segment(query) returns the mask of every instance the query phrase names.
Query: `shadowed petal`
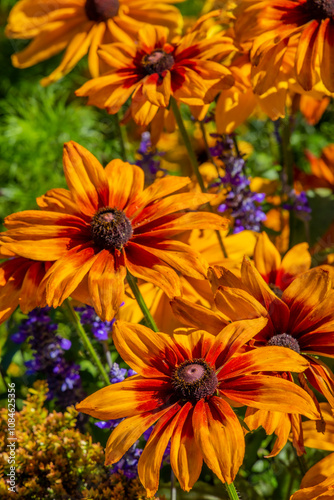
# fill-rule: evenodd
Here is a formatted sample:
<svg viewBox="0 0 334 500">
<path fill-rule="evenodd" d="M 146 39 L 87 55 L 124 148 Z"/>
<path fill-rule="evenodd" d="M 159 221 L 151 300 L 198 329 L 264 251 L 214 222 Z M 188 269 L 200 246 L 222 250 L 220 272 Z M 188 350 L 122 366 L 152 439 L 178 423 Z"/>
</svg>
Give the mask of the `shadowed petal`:
<svg viewBox="0 0 334 500">
<path fill-rule="evenodd" d="M 223 400 L 217 397 L 212 397 L 208 404 L 202 399 L 197 403 L 193 413 L 193 427 L 196 442 L 202 453 L 204 460 L 208 466 L 217 476 L 223 482 L 232 483 L 242 463 L 244 457 L 245 447 L 244 437 L 242 429 L 237 417 L 230 406 Z"/>
<path fill-rule="evenodd" d="M 177 420 L 176 416 L 181 407 L 177 404 L 169 408 L 171 409 L 158 421 L 146 445 L 138 463 L 138 474 L 141 481 L 147 492 L 148 497 L 152 497 L 158 489 L 161 464 L 164 452 L 173 433 Z"/>
<path fill-rule="evenodd" d="M 196 442 L 194 437 L 194 433 L 192 424 L 193 412 L 192 406 L 188 401 L 181 409 L 178 414 L 178 418 L 171 440 L 171 445 L 170 456 L 171 466 L 176 476 L 180 483 L 182 489 L 186 491 L 190 490 L 198 479 L 202 468 L 202 464 L 203 460 L 201 451 Z"/>
<path fill-rule="evenodd" d="M 105 465 L 111 465 L 119 461 L 126 452 L 141 436 L 144 432 L 160 418 L 169 411 L 169 407 L 163 409 L 159 409 L 142 414 L 132 416 L 119 423 L 115 430 L 113 431 L 108 440 L 106 447 L 106 454 Z"/>
<path fill-rule="evenodd" d="M 239 402 L 245 405 L 261 409 L 276 411 L 279 406 L 281 412 L 292 413 L 300 413 L 312 419 L 319 419 L 319 413 L 312 399 L 305 391 L 295 384 L 279 377 L 258 374 L 254 375 L 239 376 L 235 381 L 224 381 L 219 387 L 220 392 L 231 400 Z"/>
</svg>

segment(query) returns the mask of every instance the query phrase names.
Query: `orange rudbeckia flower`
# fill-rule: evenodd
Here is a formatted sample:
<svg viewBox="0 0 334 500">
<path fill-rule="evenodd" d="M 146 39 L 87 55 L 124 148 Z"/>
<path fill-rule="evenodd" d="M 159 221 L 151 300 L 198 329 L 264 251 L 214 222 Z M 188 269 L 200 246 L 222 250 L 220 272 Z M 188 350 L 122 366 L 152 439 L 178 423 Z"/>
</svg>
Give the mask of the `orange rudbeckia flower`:
<svg viewBox="0 0 334 500">
<path fill-rule="evenodd" d="M 302 354 L 309 363 L 309 368 L 298 378 L 302 387 L 307 388 L 307 382 L 315 389 L 324 395 L 334 409 L 334 375 L 331 370 L 318 356 L 334 357 L 334 316 L 332 280 L 328 272 L 318 267 L 297 276 L 279 298 L 270 288 L 250 261 L 246 258 L 241 267 L 241 279 L 225 268 L 216 266 L 209 271 L 209 278 L 215 294 L 215 304 L 217 312 L 207 310 L 202 306 L 196 304 L 196 311 L 192 311 L 191 305 L 181 297 L 174 298 L 171 303 L 174 313 L 185 324 L 198 327 L 200 321 L 207 325 L 210 332 L 217 333 L 225 321 L 238 321 L 262 316 L 269 319 L 266 327 L 252 339 L 248 346 L 249 350 L 262 346 L 282 346 Z M 294 433 L 294 443 L 299 454 L 304 453 L 302 432 L 300 419 L 295 415 L 283 415 L 257 410 L 255 417 L 252 411 L 248 411 L 246 420 L 249 428 L 254 429 L 261 425 L 270 433 L 275 432 L 279 438 L 270 456 L 278 453 L 287 441 L 291 426 Z M 285 376 L 291 378 L 290 373 Z"/>
<path fill-rule="evenodd" d="M 31 43 L 22 51 L 12 56 L 12 62 L 15 67 L 24 68 L 29 67 L 49 58 L 65 49 L 65 54 L 59 66 L 49 76 L 41 81 L 42 85 L 47 85 L 58 80 L 72 70 L 81 58 L 88 52 L 89 69 L 93 77 L 99 76 L 101 68 L 97 53 L 97 49 L 100 44 L 118 41 L 128 43 L 136 37 L 138 29 L 146 23 L 166 26 L 174 32 L 179 32 L 182 27 L 182 16 L 176 7 L 168 5 L 183 0 L 163 0 L 156 2 L 152 0 L 93 0 L 20 0 L 13 8 L 9 16 L 6 32 L 7 37 L 17 39 L 33 39 Z"/>
<path fill-rule="evenodd" d="M 148 427 L 157 422 L 138 463 L 139 477 L 150 498 L 158 490 L 161 460 L 167 445 L 171 439 L 170 459 L 172 468 L 183 490 L 189 491 L 197 480 L 201 471 L 203 460 L 222 482 L 232 483 L 243 460 L 245 451 L 244 434 L 238 418 L 230 405 L 231 401 L 244 405 L 252 405 L 259 408 L 274 409 L 279 405 L 283 412 L 289 409 L 313 418 L 317 413 L 316 407 L 308 394 L 293 383 L 263 374 L 260 372 L 275 369 L 302 372 L 309 364 L 296 353 L 280 348 L 263 348 L 240 354 L 240 348 L 266 325 L 266 318 L 229 324 L 216 337 L 203 330 L 185 329 L 177 330 L 175 334 L 155 333 L 143 326 L 118 321 L 114 333 L 115 346 L 125 362 L 139 374 L 104 388 L 93 394 L 77 405 L 76 409 L 102 420 L 125 418 L 111 434 L 106 447 L 106 465 L 116 463 Z"/>
<path fill-rule="evenodd" d="M 166 177 L 156 181 L 144 190 L 144 174 L 141 168 L 119 160 L 112 160 L 105 169 L 89 151 L 73 141 L 64 145 L 64 171 L 69 190 L 53 189 L 37 200 L 41 210 L 20 212 L 7 217 L 4 223 L 9 230 L 0 235 L 4 250 L 24 258 L 41 261 L 56 261 L 46 274 L 43 283 L 46 288 L 47 305 L 58 307 L 80 285 L 80 293 L 86 293 L 99 316 L 105 320 L 111 320 L 123 299 L 124 281 L 127 270 L 134 276 L 153 283 L 160 287 L 170 296 L 181 293 L 180 279 L 176 271 L 199 279 L 206 275 L 207 264 L 197 251 L 172 237 L 185 231 L 198 228 L 225 229 L 227 220 L 220 216 L 206 212 L 185 212 L 211 200 L 214 195 L 187 193 L 169 195 L 185 187 L 191 180 L 186 177 Z"/>
<path fill-rule="evenodd" d="M 294 75 L 297 81 L 305 91 L 311 91 L 319 81 L 323 84 L 327 93 L 334 92 L 334 75 L 332 70 L 334 63 L 333 41 L 334 31 L 334 0 L 251 0 L 243 2 L 236 12 L 237 21 L 235 25 L 237 36 L 241 42 L 252 41 L 251 58 L 253 65 L 257 67 L 258 78 L 263 80 L 267 77 L 266 73 L 271 72 L 270 80 L 278 72 L 281 63 L 289 46 L 295 46 L 294 53 Z M 262 92 L 268 89 L 262 88 Z"/>
<path fill-rule="evenodd" d="M 291 496 L 291 500 L 327 500 L 334 497 L 334 452 L 318 462 L 310 468 L 303 478 L 299 490 Z M 332 411 L 330 407 L 327 403 L 321 403 L 320 406 L 322 415 L 326 423 L 325 432 L 321 433 L 317 430 L 315 422 L 311 421 L 303 422 L 303 429 L 305 436 L 305 446 L 318 449 L 334 451 L 334 420 Z"/>
<path fill-rule="evenodd" d="M 235 50 L 231 39 L 220 34 L 209 37 L 204 30 L 198 29 L 187 34 L 176 43 L 167 43 L 168 28 L 156 27 L 148 25 L 138 31 L 138 42 L 110 44 L 102 46 L 98 53 L 110 70 L 101 77 L 86 82 L 80 89 L 76 91 L 76 95 L 89 97 L 88 103 L 107 110 L 111 114 L 116 113 L 131 95 L 131 115 L 138 125 L 148 125 L 155 116 L 160 108 L 168 108 L 171 96 L 178 101 L 194 106 L 212 102 L 218 90 L 224 88 L 228 88 L 233 84 L 234 80 L 230 72 L 226 67 L 215 60 L 218 56 L 220 60 L 225 56 Z M 216 92 L 212 95 L 210 91 L 214 87 Z"/>
</svg>

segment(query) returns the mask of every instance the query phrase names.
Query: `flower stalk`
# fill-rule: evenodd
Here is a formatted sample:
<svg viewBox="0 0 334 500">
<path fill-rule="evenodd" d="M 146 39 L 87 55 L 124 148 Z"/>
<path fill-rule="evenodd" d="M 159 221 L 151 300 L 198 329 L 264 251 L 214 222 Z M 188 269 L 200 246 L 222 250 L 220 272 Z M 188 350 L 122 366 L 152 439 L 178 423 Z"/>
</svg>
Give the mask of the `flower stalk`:
<svg viewBox="0 0 334 500">
<path fill-rule="evenodd" d="M 67 298 L 64 302 L 64 306 L 67 310 L 68 314 L 71 319 L 74 326 L 86 349 L 94 361 L 96 366 L 100 373 L 106 385 L 110 384 L 109 378 L 99 358 L 99 357 L 89 339 L 84 329 L 81 324 L 80 319 L 78 315 L 74 309 L 70 301 Z"/>
<path fill-rule="evenodd" d="M 204 184 L 201 174 L 199 170 L 199 165 L 197 159 L 184 123 L 179 109 L 176 101 L 172 96 L 170 100 L 172 110 L 179 128 L 181 134 L 189 156 L 191 164 L 201 190 L 205 194 L 207 190 Z M 228 258 L 228 256 L 221 236 L 218 230 L 216 232 L 218 240 L 224 256 L 224 258 Z M 207 205 L 211 213 L 213 210 L 210 204 Z"/>
<path fill-rule="evenodd" d="M 239 500 L 239 496 L 236 490 L 233 481 L 231 484 L 225 483 L 225 487 L 226 489 L 230 500 Z"/>
<path fill-rule="evenodd" d="M 128 272 L 127 273 L 127 280 L 130 287 L 142 312 L 144 316 L 145 320 L 147 324 L 154 332 L 158 332 L 159 330 L 147 306 L 138 286 L 137 282 L 135 277 L 133 276 Z"/>
</svg>

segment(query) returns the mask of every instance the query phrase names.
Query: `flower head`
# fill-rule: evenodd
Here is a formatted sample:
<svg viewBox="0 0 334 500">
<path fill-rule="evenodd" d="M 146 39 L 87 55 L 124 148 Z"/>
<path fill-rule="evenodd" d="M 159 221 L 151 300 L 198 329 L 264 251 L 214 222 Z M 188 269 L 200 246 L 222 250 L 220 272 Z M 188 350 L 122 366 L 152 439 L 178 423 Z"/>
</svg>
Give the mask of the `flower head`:
<svg viewBox="0 0 334 500">
<path fill-rule="evenodd" d="M 180 31 L 182 24 L 182 17 L 178 9 L 170 5 L 171 0 L 163 0 L 156 2 L 149 0 L 143 2 L 139 0 L 78 0 L 74 2 L 70 0 L 62 0 L 55 2 L 40 0 L 20 0 L 13 8 L 9 16 L 6 34 L 9 38 L 20 39 L 33 39 L 27 48 L 11 57 L 14 66 L 21 68 L 29 67 L 39 62 L 49 58 L 65 49 L 65 54 L 59 66 L 46 78 L 41 81 L 44 86 L 58 80 L 69 72 L 85 54 L 89 53 L 88 61 L 91 74 L 94 78 L 99 75 L 102 69 L 97 53 L 97 49 L 100 44 L 112 41 L 121 41 L 129 44 L 136 36 L 138 29 L 146 23 L 166 26 L 174 32 Z"/>
<path fill-rule="evenodd" d="M 80 301 L 93 306 L 102 320 L 111 321 L 123 301 L 124 281 L 127 270 L 134 276 L 151 282 L 162 288 L 168 295 L 181 294 L 180 280 L 176 271 L 197 278 L 205 277 L 207 264 L 201 256 L 189 246 L 172 238 L 185 231 L 197 228 L 224 229 L 227 221 L 218 215 L 201 212 L 185 212 L 210 201 L 214 195 L 186 193 L 170 195 L 190 183 L 190 179 L 183 177 L 166 177 L 156 181 L 144 190 L 144 174 L 141 168 L 115 159 L 104 169 L 94 156 L 78 144 L 71 142 L 64 145 L 64 170 L 69 189 L 53 189 L 37 200 L 41 211 L 25 211 L 6 217 L 5 224 L 9 230 L 0 235 L 4 250 L 27 259 L 42 261 L 56 261 L 44 276 L 41 287 L 45 289 L 47 305 L 57 307 L 75 291 Z"/>
<path fill-rule="evenodd" d="M 237 38 L 242 42 L 248 41 L 252 44 L 251 53 L 251 60 L 254 67 L 256 91 L 261 94 L 271 87 L 280 69 L 281 64 L 287 52 L 291 49 L 294 62 L 294 71 L 290 76 L 296 79 L 301 88 L 305 91 L 312 91 L 320 81 L 325 93 L 334 92 L 333 59 L 332 41 L 334 30 L 334 4 L 332 0 L 252 0 L 243 3 L 236 12 L 237 17 L 236 26 Z"/>
<path fill-rule="evenodd" d="M 164 451 L 171 439 L 170 459 L 172 468 L 183 489 L 190 490 L 199 477 L 203 460 L 224 483 L 233 481 L 243 460 L 245 448 L 243 431 L 238 419 L 228 401 L 232 400 L 242 405 L 251 404 L 258 408 L 274 409 L 279 405 L 282 411 L 293 407 L 293 411 L 307 415 L 318 415 L 310 395 L 291 382 L 262 374 L 270 369 L 303 371 L 308 364 L 296 352 L 268 347 L 241 354 L 240 350 L 244 344 L 265 326 L 266 319 L 259 319 L 231 324 L 215 336 L 203 330 L 186 329 L 178 331 L 171 335 L 155 333 L 143 326 L 118 321 L 115 326 L 114 337 L 115 346 L 125 362 L 139 374 L 124 381 L 105 388 L 90 396 L 76 406 L 78 410 L 103 420 L 126 417 L 110 435 L 106 449 L 106 464 L 116 463 L 132 445 L 153 423 L 157 422 L 138 463 L 139 478 L 151 497 L 158 489 L 160 466 Z"/>
<path fill-rule="evenodd" d="M 231 39 L 220 34 L 209 37 L 201 30 L 196 30 L 186 35 L 176 43 L 168 43 L 168 29 L 160 27 L 146 26 L 138 31 L 138 42 L 110 44 L 102 46 L 99 55 L 108 68 L 108 72 L 102 76 L 86 82 L 80 89 L 76 91 L 76 95 L 89 97 L 88 103 L 107 110 L 111 114 L 117 113 L 121 107 L 131 95 L 131 115 L 138 125 L 148 125 L 155 116 L 160 108 L 167 108 L 172 95 L 177 101 L 197 106 L 213 100 L 215 95 L 210 95 L 210 91 L 214 86 L 217 92 L 221 88 L 229 88 L 233 83 L 233 78 L 229 70 L 223 65 L 216 61 L 216 57 L 222 58 L 235 50 Z"/>
</svg>

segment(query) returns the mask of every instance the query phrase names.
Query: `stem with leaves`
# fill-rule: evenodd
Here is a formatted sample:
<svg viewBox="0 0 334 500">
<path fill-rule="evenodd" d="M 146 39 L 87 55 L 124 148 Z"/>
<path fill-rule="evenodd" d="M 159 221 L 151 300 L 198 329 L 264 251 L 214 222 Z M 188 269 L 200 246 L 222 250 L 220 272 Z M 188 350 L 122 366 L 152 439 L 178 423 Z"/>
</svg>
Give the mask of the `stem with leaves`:
<svg viewBox="0 0 334 500">
<path fill-rule="evenodd" d="M 95 350 L 88 337 L 81 323 L 78 315 L 74 309 L 69 299 L 64 300 L 64 307 L 66 308 L 68 315 L 71 319 L 74 326 L 86 349 L 90 355 L 101 375 L 106 385 L 110 385 L 110 381 L 106 371 L 101 362 L 98 355 Z"/>
</svg>

